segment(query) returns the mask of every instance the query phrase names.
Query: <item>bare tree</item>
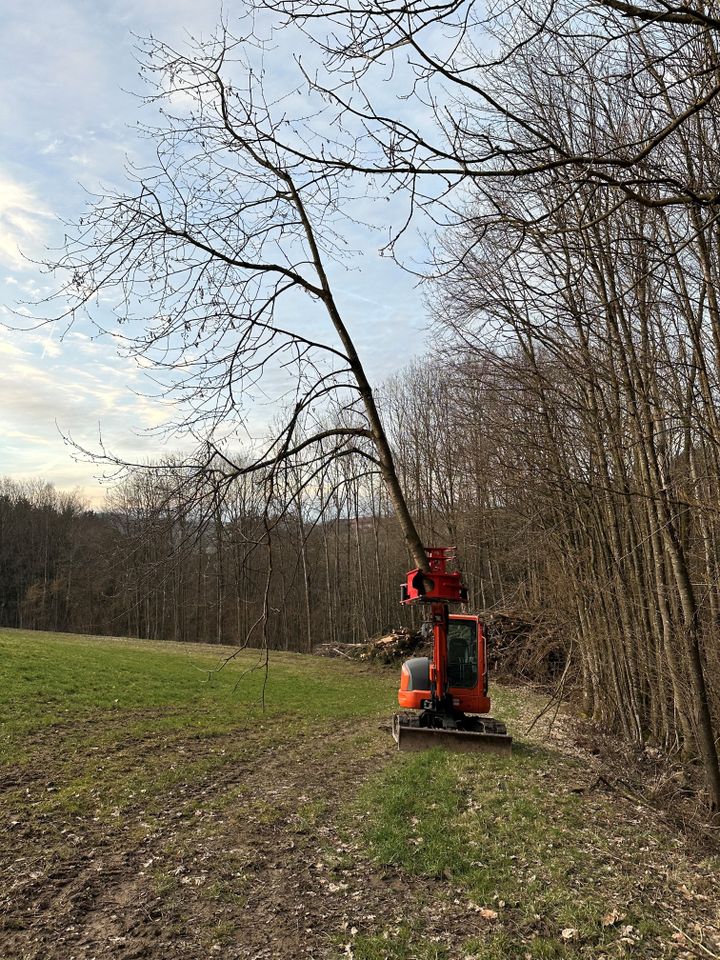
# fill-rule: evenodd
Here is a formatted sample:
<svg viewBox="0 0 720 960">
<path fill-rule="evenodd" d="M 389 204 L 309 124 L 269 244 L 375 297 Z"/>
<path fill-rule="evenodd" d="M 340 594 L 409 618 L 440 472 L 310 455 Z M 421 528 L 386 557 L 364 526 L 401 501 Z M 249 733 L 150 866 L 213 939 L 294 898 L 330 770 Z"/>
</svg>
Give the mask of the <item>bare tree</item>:
<svg viewBox="0 0 720 960">
<path fill-rule="evenodd" d="M 324 465 L 346 457 L 361 457 L 381 474 L 410 553 L 418 566 L 426 567 L 425 553 L 403 495 L 375 397 L 331 285 L 329 267 L 337 242 L 336 222 L 343 217 L 343 173 L 329 174 L 322 163 L 302 160 L 279 140 L 286 121 L 283 103 L 271 103 L 251 66 L 242 60 L 244 44 L 223 30 L 217 38 L 184 55 L 155 40 L 144 43 L 141 66 L 154 92 L 147 98 L 162 114 L 164 125 L 146 130 L 158 157 L 153 167 L 130 171 L 134 189 L 100 199 L 79 225 L 63 256 L 50 267 L 66 277 L 60 294 L 71 301 L 64 318 L 85 310 L 98 322 L 98 297 L 111 304 L 124 348 L 151 361 L 167 392 L 182 402 L 174 428 L 191 435 L 200 446 L 199 473 L 222 489 L 240 475 L 262 475 L 271 488 L 280 464 L 298 457 L 321 473 Z M 225 441 L 241 424 L 244 396 L 268 374 L 285 379 L 284 389 L 292 395 L 287 418 L 270 441 L 245 464 L 232 458 Z M 315 338 L 304 303 L 325 315 L 326 332 Z M 339 414 L 329 427 L 318 425 L 333 397 Z"/>
<path fill-rule="evenodd" d="M 469 183 L 491 203 L 503 183 L 515 184 L 552 171 L 571 197 L 580 182 L 653 208 L 680 205 L 712 208 L 719 200 L 716 177 L 699 178 L 671 161 L 680 150 L 683 133 L 700 119 L 713 125 L 720 85 L 717 51 L 720 23 L 712 4 L 692 3 L 677 5 L 660 0 L 629 4 L 620 0 L 516 0 L 510 3 L 482 3 L 476 0 L 416 0 L 385 3 L 374 0 L 255 0 L 253 5 L 299 30 L 322 56 L 322 68 L 304 71 L 310 89 L 322 94 L 337 122 L 362 133 L 349 143 L 338 140 L 321 148 L 313 141 L 294 148 L 303 159 L 321 160 L 329 168 L 392 180 L 394 188 L 408 191 L 410 217 L 421 208 L 437 222 L 461 214 L 464 201 L 463 187 Z M 606 127 L 585 110 L 579 97 L 591 74 L 635 111 L 646 111 L 649 122 L 640 130 L 619 115 Z M 553 90 L 555 111 L 538 115 L 531 104 L 547 89 Z M 408 224 L 400 221 L 392 237 L 399 238 Z M 525 209 L 523 220 L 531 225 L 537 215 Z M 418 103 L 425 107 L 425 119 L 418 120 Z M 391 77 L 393 94 L 388 97 L 386 80 Z M 594 137 L 584 136 L 592 120 Z"/>
<path fill-rule="evenodd" d="M 714 301 L 717 282 L 708 254 L 717 242 L 716 216 L 695 204 L 646 204 L 619 188 L 609 193 L 588 179 L 567 195 L 564 174 L 548 169 L 519 191 L 499 189 L 489 210 L 482 196 L 447 245 L 444 317 L 466 349 L 498 369 L 523 430 L 515 454 L 525 459 L 526 482 L 542 496 L 565 581 L 575 590 L 580 651 L 592 701 L 602 721 L 638 741 L 659 730 L 667 742 L 677 739 L 702 758 L 711 806 L 720 809 L 720 782 L 711 674 L 715 587 L 710 572 L 715 566 L 714 522 L 699 501 L 699 469 L 713 471 L 716 458 L 717 343 Z M 603 61 L 586 62 L 586 83 L 569 111 L 562 100 L 563 80 L 555 88 L 543 76 L 528 99 L 538 119 L 569 130 L 578 112 L 587 118 L 582 130 L 573 129 L 578 144 L 609 143 L 614 124 L 620 144 L 628 126 L 642 135 L 653 129 L 653 105 L 603 87 Z M 661 165 L 699 181 L 714 177 L 715 115 L 710 112 L 684 124 L 674 145 L 663 143 L 634 172 L 649 185 Z M 652 64 L 653 54 L 645 38 L 644 64 Z M 628 39 L 627 62 L 631 66 L 635 37 Z M 706 583 L 703 603 L 697 589 L 698 576 Z M 536 67 L 528 61 L 525 74 L 532 81 Z"/>
</svg>

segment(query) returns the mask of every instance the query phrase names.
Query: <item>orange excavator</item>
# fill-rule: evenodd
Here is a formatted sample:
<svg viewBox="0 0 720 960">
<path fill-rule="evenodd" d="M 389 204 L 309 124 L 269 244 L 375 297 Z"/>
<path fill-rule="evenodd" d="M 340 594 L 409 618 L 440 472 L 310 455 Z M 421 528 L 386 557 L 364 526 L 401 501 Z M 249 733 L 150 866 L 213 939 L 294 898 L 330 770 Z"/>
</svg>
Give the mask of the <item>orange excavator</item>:
<svg viewBox="0 0 720 960">
<path fill-rule="evenodd" d="M 407 711 L 393 716 L 392 732 L 400 750 L 420 750 L 435 746 L 462 752 L 484 751 L 509 752 L 513 742 L 503 723 L 487 715 L 491 706 L 488 696 L 488 677 L 485 636 L 479 618 L 471 615 L 449 613 L 449 603 L 466 603 L 467 593 L 458 571 L 448 572 L 447 562 L 455 558 L 453 547 L 426 548 L 429 570 L 412 569 L 401 587 L 401 603 L 429 605 L 430 618 L 423 627 L 432 632 L 433 644 L 432 657 L 415 657 L 402 664 L 398 702 Z"/>
</svg>

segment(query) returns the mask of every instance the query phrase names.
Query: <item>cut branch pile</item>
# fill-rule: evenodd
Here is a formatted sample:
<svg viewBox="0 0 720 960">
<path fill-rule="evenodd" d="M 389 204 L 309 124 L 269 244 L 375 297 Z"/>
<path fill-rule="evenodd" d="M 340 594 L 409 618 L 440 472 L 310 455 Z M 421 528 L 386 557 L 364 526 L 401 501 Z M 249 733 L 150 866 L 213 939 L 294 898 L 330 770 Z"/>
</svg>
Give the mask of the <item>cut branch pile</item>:
<svg viewBox="0 0 720 960">
<path fill-rule="evenodd" d="M 313 651 L 315 655 L 326 657 L 340 657 L 362 661 L 375 661 L 388 664 L 397 662 L 413 655 L 427 655 L 429 651 L 426 643 L 419 633 L 412 632 L 406 628 L 400 628 L 389 633 L 362 643 L 325 643 L 317 645 Z"/>
<path fill-rule="evenodd" d="M 496 679 L 515 680 L 544 684 L 556 681 L 565 668 L 567 653 L 560 629 L 556 624 L 542 618 L 505 611 L 496 611 L 486 617 L 485 623 L 488 651 L 489 670 Z M 357 643 L 323 643 L 316 646 L 313 652 L 318 656 L 393 664 L 412 656 L 430 656 L 432 645 L 419 634 L 406 628 L 400 628 L 365 642 Z"/>
</svg>

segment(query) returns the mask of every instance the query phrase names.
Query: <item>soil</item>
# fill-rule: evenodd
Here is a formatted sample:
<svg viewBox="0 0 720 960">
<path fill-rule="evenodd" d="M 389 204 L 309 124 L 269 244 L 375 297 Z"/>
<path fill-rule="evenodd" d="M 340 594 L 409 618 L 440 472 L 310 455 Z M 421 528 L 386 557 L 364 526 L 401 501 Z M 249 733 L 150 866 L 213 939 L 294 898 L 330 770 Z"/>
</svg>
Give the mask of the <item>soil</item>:
<svg viewBox="0 0 720 960">
<path fill-rule="evenodd" d="M 46 811 L 37 799 L 60 788 L 54 750 L 58 732 L 50 728 L 32 749 L 44 762 L 5 771 L 2 788 L 28 800 L 24 811 L 8 805 L 2 813 L 0 851 L 0 955 L 3 960 L 165 960 L 221 957 L 230 960 L 353 959 L 355 938 L 362 934 L 386 936 L 390 943 L 401 927 L 408 927 L 426 943 L 445 948 L 451 958 L 463 958 L 462 944 L 480 934 L 487 921 L 451 877 L 419 878 L 371 861 L 348 829 L 347 807 L 369 777 L 394 759 L 394 745 L 387 731 L 374 728 L 359 739 L 357 720 L 314 728 L 308 732 L 276 731 L 256 750 L 246 750 L 236 762 L 215 765 L 192 781 L 175 784 L 162 795 L 163 811 L 149 811 L 141 796 L 110 818 Z M 702 933 L 717 923 L 716 906 L 704 895 L 690 903 L 681 891 L 677 903 L 687 930 L 688 913 L 696 918 L 705 953 L 686 940 L 677 942 L 681 956 L 714 956 L 717 943 Z M 197 760 L 234 749 L 239 731 L 224 736 L 173 738 L 172 749 Z M 143 743 L 133 737 L 113 743 L 113 750 L 155 765 L 167 762 L 167 744 L 150 732 Z M 666 853 L 675 875 L 682 875 L 688 897 L 708 882 L 677 845 Z M 619 795 L 615 800 L 617 816 L 650 821 L 655 815 Z M 583 752 L 568 727 L 556 727 L 554 738 L 576 754 Z M 86 743 L 99 742 L 103 720 L 87 721 Z M 588 755 L 588 770 L 599 762 Z"/>
</svg>

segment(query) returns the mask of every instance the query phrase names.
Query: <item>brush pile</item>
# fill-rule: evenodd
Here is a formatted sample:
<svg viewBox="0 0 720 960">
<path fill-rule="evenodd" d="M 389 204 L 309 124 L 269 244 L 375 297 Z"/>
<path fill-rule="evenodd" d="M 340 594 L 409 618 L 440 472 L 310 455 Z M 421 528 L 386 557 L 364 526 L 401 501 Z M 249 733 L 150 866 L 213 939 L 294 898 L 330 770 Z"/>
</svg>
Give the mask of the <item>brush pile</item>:
<svg viewBox="0 0 720 960">
<path fill-rule="evenodd" d="M 489 670 L 496 678 L 508 681 L 515 680 L 542 684 L 554 681 L 561 675 L 565 667 L 567 653 L 565 644 L 557 623 L 551 621 L 540 615 L 525 616 L 512 612 L 496 611 L 487 615 L 485 622 L 485 632 L 487 640 Z"/>
<path fill-rule="evenodd" d="M 507 611 L 494 611 L 485 617 L 484 626 L 487 643 L 489 672 L 493 678 L 507 682 L 521 682 L 545 685 L 557 681 L 565 668 L 567 653 L 561 632 L 557 624 L 544 617 Z M 323 643 L 316 646 L 313 652 L 319 656 L 389 664 L 395 664 L 414 656 L 431 656 L 431 640 L 425 640 L 420 633 L 404 628 L 399 628 L 362 643 Z"/>
<path fill-rule="evenodd" d="M 326 657 L 341 657 L 362 661 L 373 661 L 388 664 L 396 663 L 415 655 L 427 655 L 429 651 L 425 649 L 427 645 L 419 633 L 415 633 L 405 628 L 400 628 L 363 643 L 324 643 L 315 647 L 313 654 Z"/>
</svg>

